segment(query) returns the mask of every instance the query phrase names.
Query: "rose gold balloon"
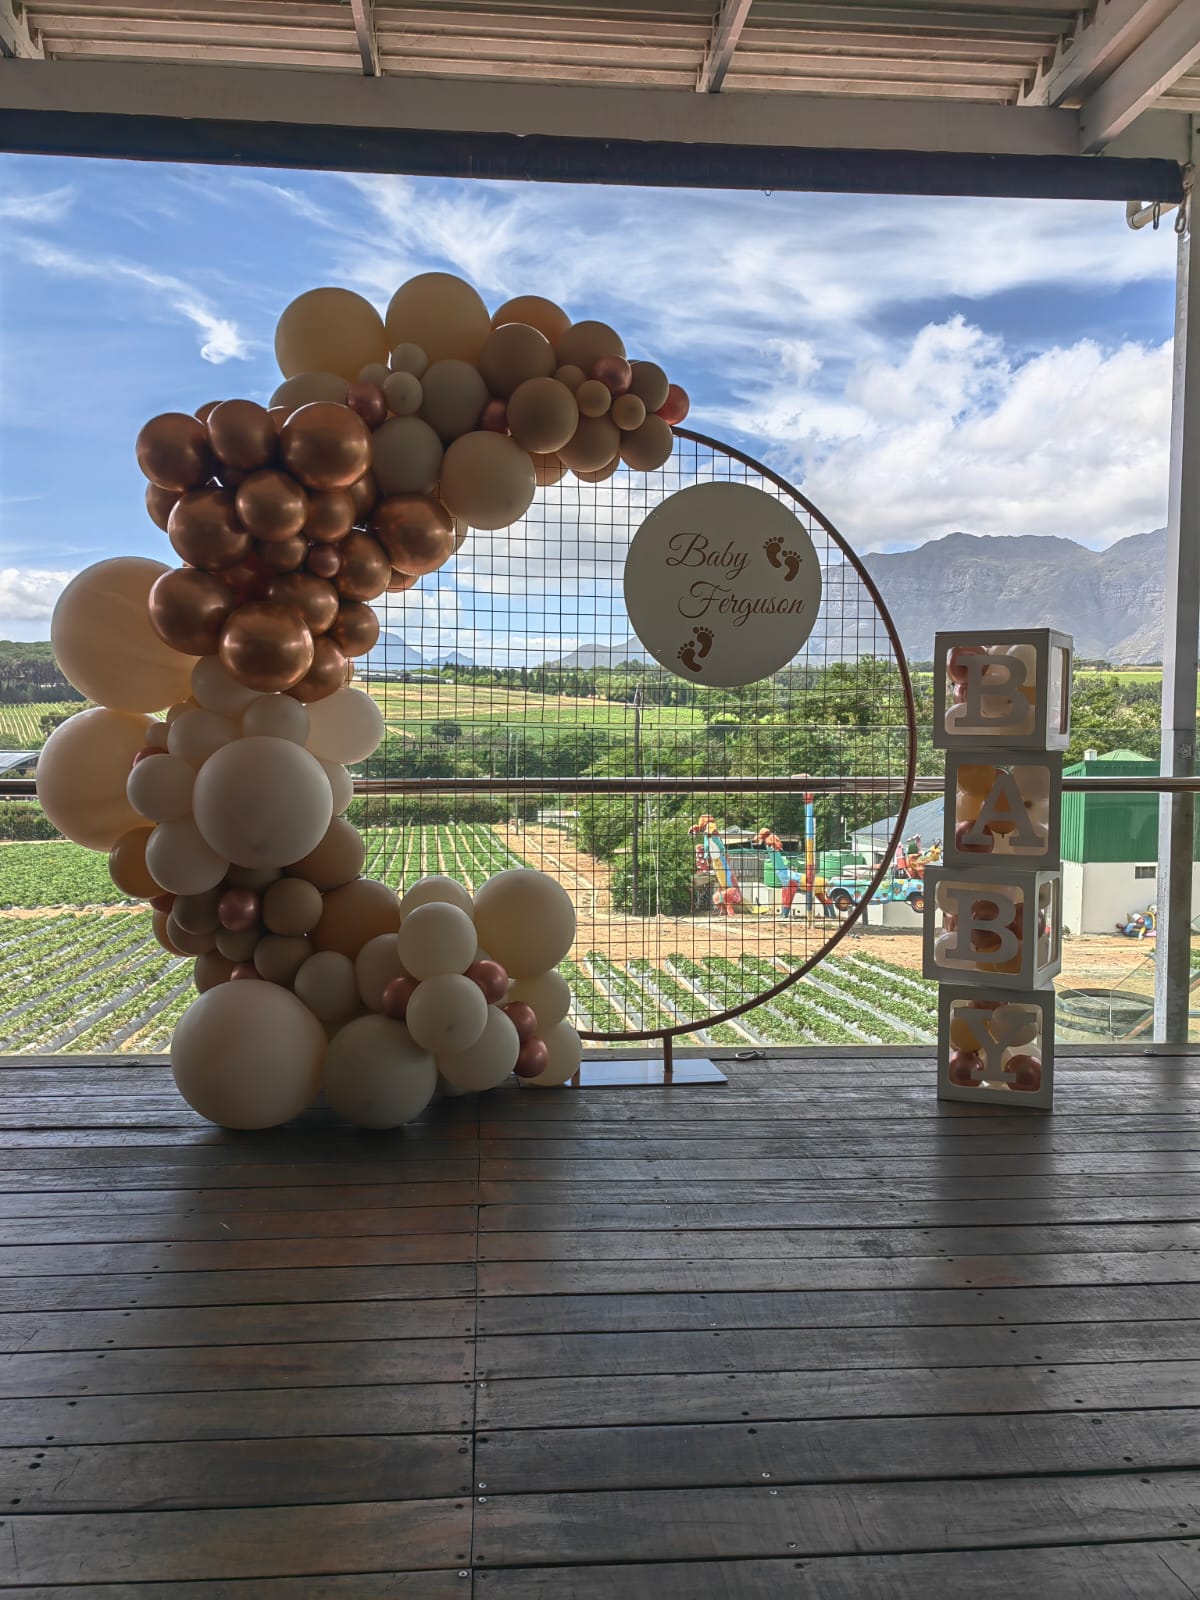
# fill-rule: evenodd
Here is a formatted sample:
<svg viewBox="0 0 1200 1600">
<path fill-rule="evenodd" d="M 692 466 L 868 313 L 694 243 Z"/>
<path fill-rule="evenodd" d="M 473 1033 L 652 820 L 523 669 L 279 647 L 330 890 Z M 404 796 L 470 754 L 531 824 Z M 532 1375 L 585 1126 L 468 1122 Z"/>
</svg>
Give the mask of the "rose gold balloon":
<svg viewBox="0 0 1200 1600">
<path fill-rule="evenodd" d="M 507 995 L 509 987 L 509 977 L 507 971 L 498 963 L 486 959 L 476 961 L 468 967 L 465 975 L 480 988 L 489 1005 L 499 1004 Z M 535 1030 L 531 1028 L 531 1035 Z"/>
<path fill-rule="evenodd" d="M 523 1002 L 513 1002 L 501 1008 L 512 1022 L 517 1031 L 519 1040 L 524 1044 L 536 1036 L 538 1021 L 536 1014 L 528 1004 Z"/>
<path fill-rule="evenodd" d="M 238 488 L 235 503 L 238 516 L 245 529 L 257 539 L 267 541 L 288 539 L 302 532 L 308 513 L 308 498 L 302 486 L 291 476 L 277 469 L 269 468 L 249 474 Z"/>
<path fill-rule="evenodd" d="M 169 517 L 168 534 L 172 546 L 183 561 L 191 566 L 214 572 L 234 566 L 245 559 L 249 552 L 251 540 L 237 518 L 234 496 L 226 489 L 200 489 L 187 492 L 179 498 Z"/>
<path fill-rule="evenodd" d="M 340 569 L 342 560 L 338 547 L 326 544 L 318 544 L 310 547 L 305 563 L 306 570 L 316 576 L 329 580 L 335 578 Z"/>
<path fill-rule="evenodd" d="M 211 481 L 213 485 L 223 488 L 232 492 L 237 490 L 249 475 L 247 472 L 218 463 L 218 471 Z"/>
<path fill-rule="evenodd" d="M 342 602 L 330 631 L 330 637 L 346 656 L 353 657 L 363 655 L 373 648 L 379 637 L 380 623 L 378 616 L 372 608 L 364 603 L 350 600 Z"/>
<path fill-rule="evenodd" d="M 170 513 L 180 496 L 175 490 L 164 489 L 152 483 L 148 483 L 145 493 L 145 503 L 148 514 L 153 522 L 163 531 L 167 531 Z"/>
<path fill-rule="evenodd" d="M 508 433 L 507 412 L 507 404 L 504 399 L 494 398 L 487 402 L 480 416 L 479 423 L 480 429 L 501 433 Z"/>
<path fill-rule="evenodd" d="M 629 361 L 622 357 L 608 354 L 599 358 L 591 368 L 590 377 L 604 384 L 613 396 L 619 396 L 629 391 L 633 377 L 632 367 Z"/>
<path fill-rule="evenodd" d="M 204 404 L 197 408 L 194 414 L 197 419 L 203 423 L 207 423 L 208 418 L 211 414 L 221 402 L 213 401 Z"/>
<path fill-rule="evenodd" d="M 262 981 L 256 967 L 252 961 L 245 961 L 234 965 L 229 975 L 231 981 L 242 980 L 251 980 Z"/>
<path fill-rule="evenodd" d="M 234 399 L 220 403 L 206 419 L 209 438 L 216 456 L 224 465 L 250 473 L 267 465 L 275 455 L 278 439 L 276 427 L 265 408 L 250 400 Z"/>
<path fill-rule="evenodd" d="M 201 655 L 216 652 L 223 625 L 235 603 L 234 596 L 220 578 L 195 568 L 180 568 L 165 573 L 157 579 L 150 591 L 148 602 L 151 624 L 165 643 L 184 654 Z"/>
<path fill-rule="evenodd" d="M 289 606 L 299 613 L 315 637 L 328 631 L 337 619 L 339 612 L 339 598 L 336 589 L 327 581 L 305 572 L 294 572 L 274 579 L 271 584 L 268 599 Z"/>
<path fill-rule="evenodd" d="M 254 549 L 246 561 L 223 571 L 218 575 L 229 588 L 234 597 L 234 606 L 249 600 L 267 599 L 270 582 L 275 575 L 262 566 Z"/>
<path fill-rule="evenodd" d="M 387 401 L 383 390 L 378 384 L 367 381 L 359 381 L 349 385 L 345 404 L 356 411 L 370 429 L 374 429 L 385 421 L 388 413 Z"/>
<path fill-rule="evenodd" d="M 336 546 L 342 560 L 335 582 L 341 596 L 345 599 L 365 601 L 376 597 L 384 592 L 391 575 L 391 561 L 379 540 L 370 534 L 355 531 Z"/>
<path fill-rule="evenodd" d="M 663 405 L 657 408 L 655 413 L 670 425 L 674 426 L 682 423 L 686 418 L 690 409 L 690 400 L 686 392 L 677 384 L 670 384 L 666 401 Z"/>
<path fill-rule="evenodd" d="M 165 892 L 151 896 L 148 902 L 153 911 L 161 912 L 165 917 L 171 912 L 176 898 L 174 894 Z"/>
<path fill-rule="evenodd" d="M 212 473 L 213 461 L 205 425 L 196 418 L 180 413 L 166 413 L 154 418 L 141 429 L 136 442 L 136 456 L 139 467 L 150 481 L 164 488 L 180 492 L 199 486 Z"/>
<path fill-rule="evenodd" d="M 242 685 L 264 692 L 281 692 L 299 681 L 310 669 L 314 656 L 314 642 L 309 629 L 298 613 L 286 606 L 271 602 L 251 602 L 237 608 L 230 616 L 221 634 L 219 653 L 223 665 Z"/>
<path fill-rule="evenodd" d="M 530 1078 L 539 1076 L 549 1064 L 549 1055 L 548 1048 L 543 1040 L 535 1037 L 527 1040 L 522 1044 L 513 1071 L 518 1078 Z"/>
<path fill-rule="evenodd" d="M 364 522 L 379 498 L 378 486 L 373 474 L 369 470 L 350 486 L 349 491 L 354 503 L 354 522 L 359 523 Z"/>
<path fill-rule="evenodd" d="M 255 553 L 262 566 L 272 573 L 289 573 L 297 571 L 304 563 L 309 548 L 308 539 L 299 535 L 286 540 L 256 543 Z"/>
<path fill-rule="evenodd" d="M 309 489 L 349 488 L 371 465 L 371 433 L 362 418 L 349 407 L 332 402 L 313 402 L 292 413 L 278 436 L 282 464 Z"/>
<path fill-rule="evenodd" d="M 415 586 L 419 580 L 418 575 L 406 573 L 394 569 L 392 576 L 388 583 L 386 593 L 401 593 L 406 592 Z"/>
<path fill-rule="evenodd" d="M 345 489 L 314 492 L 310 497 L 308 515 L 303 531 L 306 538 L 315 541 L 333 543 L 345 538 L 355 522 L 355 503 L 352 493 Z"/>
<path fill-rule="evenodd" d="M 326 698 L 345 685 L 347 663 L 345 655 L 328 635 L 315 640 L 313 663 L 308 672 L 287 691 L 291 696 L 305 703 L 311 703 Z"/>
<path fill-rule="evenodd" d="M 390 980 L 383 989 L 380 1003 L 383 1014 L 393 1020 L 404 1022 L 408 1005 L 418 986 L 418 980 L 407 976 L 401 976 Z"/>
<path fill-rule="evenodd" d="M 268 414 L 271 418 L 276 431 L 277 437 L 293 408 L 285 405 L 276 405 L 268 408 Z"/>
<path fill-rule="evenodd" d="M 261 898 L 257 891 L 249 888 L 235 887 L 224 890 L 218 903 L 217 914 L 221 926 L 230 931 L 241 932 L 257 926 L 261 913 Z"/>
<path fill-rule="evenodd" d="M 455 548 L 454 519 L 443 503 L 431 496 L 415 494 L 389 496 L 378 504 L 367 526 L 386 552 L 391 566 L 402 572 L 418 576 L 434 571 L 447 561 Z"/>
</svg>

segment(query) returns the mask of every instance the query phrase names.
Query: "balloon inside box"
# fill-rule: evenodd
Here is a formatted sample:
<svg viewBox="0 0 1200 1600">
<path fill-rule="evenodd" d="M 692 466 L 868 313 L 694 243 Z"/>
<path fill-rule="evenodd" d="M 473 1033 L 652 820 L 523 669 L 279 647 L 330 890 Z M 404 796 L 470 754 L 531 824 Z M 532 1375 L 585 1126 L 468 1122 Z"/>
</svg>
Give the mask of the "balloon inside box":
<svg viewBox="0 0 1200 1600">
<path fill-rule="evenodd" d="M 381 630 L 372 600 L 411 588 L 450 559 L 470 530 L 501 530 L 524 517 L 538 490 L 571 472 L 586 483 L 665 464 L 688 398 L 652 361 L 629 361 L 618 333 L 600 321 L 573 321 L 550 300 L 524 295 L 490 314 L 471 285 L 434 272 L 400 286 L 385 316 L 347 289 L 312 289 L 284 310 L 274 341 L 283 380 L 266 406 L 241 397 L 151 419 L 136 440 L 149 514 L 183 564 L 174 568 L 132 555 L 97 563 L 67 585 L 54 612 L 51 641 L 65 677 L 95 704 L 54 731 L 38 764 L 38 793 L 49 819 L 70 840 L 107 853 L 117 887 L 151 903 L 155 936 L 169 952 L 194 957 L 197 997 L 176 1026 L 171 1059 L 180 1093 L 202 1115 L 230 1127 L 263 1128 L 290 1120 L 323 1093 L 335 1112 L 366 1128 L 401 1126 L 436 1096 L 487 1090 L 512 1076 L 541 1087 L 567 1082 L 581 1061 L 568 984 L 554 969 L 573 943 L 575 910 L 557 881 L 527 868 L 500 873 L 472 893 L 451 878 L 422 878 L 403 895 L 363 877 L 364 842 L 344 816 L 354 790 L 348 767 L 369 757 L 383 737 L 383 716 L 373 697 L 350 686 L 354 659 L 370 651 Z"/>
</svg>

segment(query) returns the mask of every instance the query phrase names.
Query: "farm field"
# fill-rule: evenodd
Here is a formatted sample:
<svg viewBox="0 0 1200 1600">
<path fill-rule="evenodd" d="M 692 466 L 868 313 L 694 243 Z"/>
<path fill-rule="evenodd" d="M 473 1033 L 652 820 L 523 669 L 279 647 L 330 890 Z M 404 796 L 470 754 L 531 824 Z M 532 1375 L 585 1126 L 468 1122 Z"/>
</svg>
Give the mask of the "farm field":
<svg viewBox="0 0 1200 1600">
<path fill-rule="evenodd" d="M 414 683 L 367 681 L 360 684 L 380 703 L 388 726 L 414 736 L 426 733 L 433 723 L 450 720 L 460 723 L 466 735 L 475 727 L 505 725 L 563 729 L 584 726 L 620 731 L 630 724 L 633 708 L 627 704 L 593 697 L 541 694 L 519 689 L 493 688 L 445 681 Z M 699 709 L 651 704 L 642 707 L 642 726 L 646 729 L 688 727 L 704 722 Z"/>
<path fill-rule="evenodd" d="M 0 749 L 23 750 L 40 749 L 46 737 L 41 727 L 42 718 L 52 714 L 63 714 L 84 709 L 80 702 L 65 702 L 18 704 L 0 704 Z"/>
</svg>

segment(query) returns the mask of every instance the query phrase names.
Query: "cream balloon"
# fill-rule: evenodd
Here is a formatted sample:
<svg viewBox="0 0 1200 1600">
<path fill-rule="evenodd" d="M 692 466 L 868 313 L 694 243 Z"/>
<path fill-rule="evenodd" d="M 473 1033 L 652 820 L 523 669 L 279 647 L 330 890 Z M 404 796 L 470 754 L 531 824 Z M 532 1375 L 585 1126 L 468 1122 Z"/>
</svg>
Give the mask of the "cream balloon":
<svg viewBox="0 0 1200 1600">
<path fill-rule="evenodd" d="M 479 941 L 472 918 L 456 905 L 440 901 L 418 906 L 402 918 L 398 940 L 398 952 L 401 961 L 413 978 L 424 979 L 445 974 L 463 974 L 476 958 Z"/>
<path fill-rule="evenodd" d="M 345 812 L 353 798 L 353 779 L 344 765 L 317 757 L 330 783 L 333 800 L 333 812 L 335 817 L 340 816 Z"/>
<path fill-rule="evenodd" d="M 307 935 L 315 928 L 322 915 L 323 899 L 320 891 L 312 884 L 303 879 L 285 876 L 268 887 L 262 895 L 262 919 L 270 933 L 289 936 Z"/>
<path fill-rule="evenodd" d="M 324 899 L 321 919 L 313 932 L 314 948 L 321 950 L 335 950 L 354 960 L 365 944 L 381 934 L 397 932 L 400 923 L 399 904 L 395 892 L 387 885 L 371 879 L 359 878 L 327 893 Z"/>
<path fill-rule="evenodd" d="M 225 875 L 229 864 L 228 858 L 212 848 L 200 833 L 193 820 L 185 818 L 161 823 L 152 831 L 146 847 L 146 864 L 153 878 L 165 891 L 179 895 L 199 894 L 217 885 Z"/>
<path fill-rule="evenodd" d="M 57 664 L 70 684 L 101 706 L 125 712 L 158 711 L 187 696 L 195 657 L 184 655 L 165 645 L 149 621 L 148 598 L 151 587 L 170 568 L 156 561 L 130 556 L 102 561 L 77 574 L 60 594 L 51 619 L 51 642 Z"/>
<path fill-rule="evenodd" d="M 436 486 L 443 464 L 443 445 L 439 436 L 429 423 L 416 416 L 405 415 L 388 418 L 372 435 L 372 470 L 382 497 L 404 493 L 430 494 Z"/>
<path fill-rule="evenodd" d="M 547 1067 L 536 1077 L 522 1080 L 523 1085 L 538 1087 L 556 1087 L 566 1083 L 579 1068 L 582 1057 L 582 1042 L 578 1033 L 569 1023 L 563 1021 L 539 1033 L 546 1046 L 549 1058 Z"/>
<path fill-rule="evenodd" d="M 279 880 L 282 874 L 278 867 L 250 867 L 231 865 L 227 877 L 230 886 L 243 887 L 262 890 Z"/>
<path fill-rule="evenodd" d="M 488 387 L 478 369 L 471 363 L 459 360 L 440 360 L 431 365 L 421 381 L 423 397 L 421 409 L 421 417 L 447 442 L 475 429 L 489 397 Z"/>
<path fill-rule="evenodd" d="M 391 373 L 403 373 L 411 375 L 420 380 L 429 366 L 429 358 L 424 350 L 417 344 L 409 342 L 396 345 L 391 352 L 389 359 Z"/>
<path fill-rule="evenodd" d="M 474 902 L 474 918 L 479 940 L 514 979 L 534 978 L 548 971 L 567 955 L 575 935 L 576 915 L 570 897 L 558 882 L 544 873 L 521 868 L 504 871 L 487 880 L 477 891 Z"/>
<path fill-rule="evenodd" d="M 145 748 L 146 731 L 152 726 L 150 718 L 97 707 L 73 715 L 53 731 L 39 755 L 37 770 L 37 795 L 49 820 L 67 839 L 91 849 L 108 851 L 120 837 L 141 825 L 142 820 L 127 799 L 126 787 L 134 757 Z"/>
<path fill-rule="evenodd" d="M 397 371 L 391 373 L 382 386 L 389 411 L 399 417 L 414 415 L 420 410 L 424 397 L 422 382 L 409 371 Z"/>
<path fill-rule="evenodd" d="M 200 707 L 223 717 L 240 720 L 246 709 L 260 697 L 259 691 L 248 688 L 232 677 L 215 653 L 198 659 L 191 676 L 191 697 Z"/>
<path fill-rule="evenodd" d="M 447 973 L 421 980 L 408 1002 L 405 1023 L 415 1042 L 435 1055 L 467 1051 L 480 1041 L 487 1024 L 489 1008 L 481 989 L 471 979 L 459 974 Z"/>
<path fill-rule="evenodd" d="M 200 768 L 193 795 L 193 811 L 198 829 L 212 848 L 230 861 L 249 867 L 280 867 L 305 856 L 320 843 L 332 819 L 332 795 L 329 783 L 316 758 L 291 740 L 254 736 L 240 738 L 216 751 Z"/>
<path fill-rule="evenodd" d="M 389 982 L 398 977 L 410 976 L 399 957 L 396 933 L 385 933 L 376 936 L 363 945 L 355 959 L 356 982 L 361 1000 L 372 1012 L 382 1012 L 382 995 Z"/>
<path fill-rule="evenodd" d="M 312 954 L 295 973 L 294 992 L 322 1022 L 340 1022 L 350 1019 L 360 1008 L 354 962 L 338 952 L 328 951 Z"/>
<path fill-rule="evenodd" d="M 542 1029 L 551 1027 L 567 1018 L 571 1008 L 572 995 L 569 983 L 559 972 L 551 970 L 532 978 L 521 979 L 511 984 L 507 1002 L 521 1002 L 530 1006 L 537 1017 L 539 1036 Z"/>
<path fill-rule="evenodd" d="M 473 909 L 473 902 L 470 893 L 460 882 L 446 875 L 432 874 L 418 880 L 402 898 L 400 907 L 402 919 L 421 906 L 432 903 L 450 903 L 470 917 Z"/>
<path fill-rule="evenodd" d="M 347 686 L 308 707 L 310 726 L 306 749 L 321 760 L 349 764 L 364 760 L 376 750 L 384 734 L 384 722 L 381 708 L 375 699 L 363 691 Z"/>
<path fill-rule="evenodd" d="M 325 1052 L 322 1081 L 327 1100 L 334 1111 L 348 1121 L 364 1128 L 385 1129 L 401 1126 L 420 1114 L 432 1100 L 437 1082 L 437 1071 L 433 1056 L 416 1044 L 405 1025 L 375 1014 L 354 1019 L 338 1030 Z"/>
<path fill-rule="evenodd" d="M 223 889 L 219 884 L 208 890 L 195 894 L 177 895 L 171 910 L 171 919 L 184 929 L 193 933 L 214 935 L 220 930 L 219 905 Z"/>
<path fill-rule="evenodd" d="M 145 744 L 147 748 L 166 751 L 169 732 L 169 724 L 165 721 L 152 721 L 146 732 Z"/>
<path fill-rule="evenodd" d="M 182 928 L 173 912 L 167 916 L 166 927 L 166 934 L 172 945 L 182 953 L 195 957 L 216 952 L 216 941 L 214 932 L 198 934 Z"/>
<path fill-rule="evenodd" d="M 302 1002 L 285 990 L 263 983 L 221 982 L 194 1001 L 176 1025 L 171 1046 L 171 1068 L 181 1095 L 197 1113 L 222 1126 L 240 1129 L 265 1129 L 290 1120 L 309 1106 L 318 1093 L 326 1036 L 318 1020 Z"/>
<path fill-rule="evenodd" d="M 196 961 L 193 974 L 193 981 L 198 992 L 202 994 L 222 983 L 229 982 L 235 963 L 215 950 L 199 956 Z"/>
<path fill-rule="evenodd" d="M 288 694 L 261 695 L 245 711 L 241 720 L 242 735 L 280 738 L 304 745 L 309 735 L 309 714 L 304 704 Z"/>
<path fill-rule="evenodd" d="M 217 750 L 228 744 L 238 736 L 237 727 L 229 719 L 199 708 L 186 710 L 171 723 L 168 734 L 168 752 L 197 770 Z"/>
<path fill-rule="evenodd" d="M 302 405 L 321 402 L 345 403 L 349 384 L 347 379 L 331 372 L 321 371 L 307 371 L 287 379 L 276 388 L 268 403 L 271 410 L 282 408 L 289 412 L 299 409 Z"/>
<path fill-rule="evenodd" d="M 484 1031 L 472 1047 L 458 1052 L 439 1052 L 436 1058 L 439 1072 L 457 1092 L 482 1092 L 496 1087 L 512 1073 L 520 1048 L 520 1040 L 514 1025 L 504 1013 L 495 1007 L 489 1007 Z"/>
<path fill-rule="evenodd" d="M 216 945 L 219 953 L 234 963 L 252 960 L 257 946 L 263 936 L 261 927 L 238 931 L 219 929 L 216 935 Z"/>
<path fill-rule="evenodd" d="M 532 503 L 536 490 L 535 470 L 528 452 L 503 434 L 481 431 L 463 435 L 448 447 L 442 467 L 440 494 L 445 505 L 457 517 L 463 517 L 470 527 L 488 531 L 500 530 L 520 520 Z"/>
<path fill-rule="evenodd" d="M 301 294 L 286 307 L 279 320 L 275 335 L 275 354 L 284 378 L 317 371 L 334 373 L 350 382 L 366 364 L 387 361 L 388 342 L 380 315 L 368 301 L 350 290 L 323 286 Z"/>
<path fill-rule="evenodd" d="M 393 295 L 386 316 L 388 340 L 394 347 L 404 343 L 416 343 L 431 363 L 450 358 L 474 362 L 491 329 L 491 320 L 483 301 L 472 286 L 456 276 L 439 272 L 428 272 L 407 281 Z"/>
<path fill-rule="evenodd" d="M 298 972 L 314 952 L 310 939 L 299 936 L 287 936 L 268 933 L 258 940 L 253 953 L 254 964 L 261 978 L 268 982 L 290 988 Z"/>
<path fill-rule="evenodd" d="M 127 800 L 141 816 L 156 823 L 177 820 L 190 816 L 195 771 L 187 762 L 164 751 L 136 764 L 130 772 L 126 788 Z"/>
<path fill-rule="evenodd" d="M 329 828 L 318 845 L 305 856 L 287 864 L 289 875 L 305 879 L 324 892 L 347 884 L 358 877 L 365 860 L 365 846 L 361 833 L 343 818 L 332 818 Z"/>
</svg>

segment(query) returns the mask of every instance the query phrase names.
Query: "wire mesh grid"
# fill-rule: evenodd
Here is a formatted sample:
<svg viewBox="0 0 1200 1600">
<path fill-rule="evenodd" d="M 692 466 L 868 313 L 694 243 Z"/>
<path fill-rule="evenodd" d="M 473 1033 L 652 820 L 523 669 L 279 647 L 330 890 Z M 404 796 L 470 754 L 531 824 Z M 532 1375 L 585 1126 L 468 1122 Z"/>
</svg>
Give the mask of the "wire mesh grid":
<svg viewBox="0 0 1200 1600">
<path fill-rule="evenodd" d="M 898 640 L 871 580 L 828 521 L 782 479 L 740 452 L 687 430 L 676 430 L 675 452 L 662 470 L 645 476 L 621 469 L 598 484 L 567 477 L 542 489 L 522 523 L 497 533 L 470 532 L 452 561 L 411 590 L 382 598 L 382 636 L 356 675 L 382 706 L 387 735 L 361 768 L 368 872 L 404 888 L 424 873 L 444 872 L 474 887 L 496 870 L 525 864 L 553 874 L 569 892 L 579 917 L 576 943 L 563 967 L 575 995 L 574 1022 L 588 1038 L 613 1042 L 672 1033 L 681 1044 L 745 1044 L 735 1017 L 808 972 L 857 917 L 890 868 L 912 789 L 916 742 L 912 694 Z M 787 504 L 810 535 L 822 569 L 823 596 L 815 627 L 790 664 L 771 678 L 739 690 L 708 689 L 655 663 L 634 636 L 623 601 L 623 567 L 640 522 L 667 496 L 691 484 L 715 480 L 751 484 Z"/>
</svg>

